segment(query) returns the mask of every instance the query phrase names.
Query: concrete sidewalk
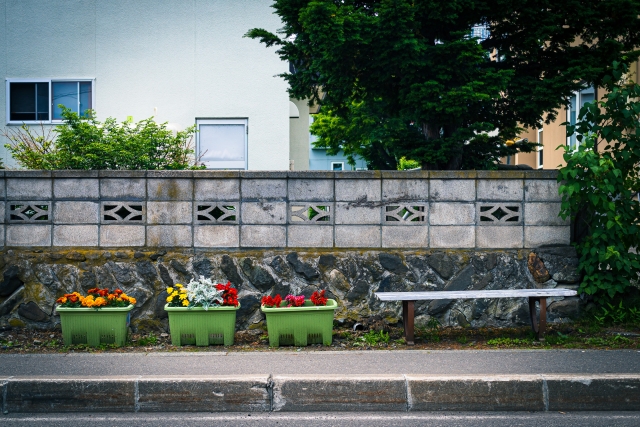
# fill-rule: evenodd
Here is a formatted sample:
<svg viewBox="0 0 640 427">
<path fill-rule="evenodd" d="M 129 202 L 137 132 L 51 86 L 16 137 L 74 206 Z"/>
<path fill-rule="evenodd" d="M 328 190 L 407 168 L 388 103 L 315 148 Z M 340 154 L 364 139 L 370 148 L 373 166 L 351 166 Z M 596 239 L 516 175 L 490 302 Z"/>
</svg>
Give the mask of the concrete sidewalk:
<svg viewBox="0 0 640 427">
<path fill-rule="evenodd" d="M 125 353 L 28 355 L 0 354 L 0 383 L 3 413 L 48 412 L 91 412 L 260 411 L 485 411 L 545 411 L 640 410 L 640 351 L 543 350 L 483 351 L 304 351 L 173 353 Z"/>
</svg>

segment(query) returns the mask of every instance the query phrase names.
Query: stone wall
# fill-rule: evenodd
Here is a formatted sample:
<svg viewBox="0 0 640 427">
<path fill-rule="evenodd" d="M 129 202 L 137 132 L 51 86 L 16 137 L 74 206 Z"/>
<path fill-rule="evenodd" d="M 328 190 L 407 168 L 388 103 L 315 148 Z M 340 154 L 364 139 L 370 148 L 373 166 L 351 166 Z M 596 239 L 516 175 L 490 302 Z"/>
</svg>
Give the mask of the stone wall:
<svg viewBox="0 0 640 427">
<path fill-rule="evenodd" d="M 5 275 L 0 285 L 0 327 L 13 326 L 46 329 L 55 327 L 60 319 L 53 314 L 54 301 L 61 294 L 74 291 L 84 292 L 93 287 L 119 287 L 139 300 L 132 314 L 132 327 L 136 330 L 167 330 L 166 314 L 163 309 L 166 296 L 165 287 L 202 275 L 221 281 L 229 280 L 237 286 L 242 307 L 238 314 L 238 329 L 256 328 L 262 325 L 263 317 L 259 310 L 259 300 L 266 294 L 302 293 L 308 297 L 315 289 L 325 289 L 340 303 L 336 318 L 341 323 L 366 322 L 374 318 L 392 324 L 400 320 L 401 308 L 399 303 L 381 303 L 374 296 L 374 291 L 409 291 L 570 287 L 576 290 L 578 279 L 576 272 L 577 260 L 575 252 L 570 246 L 529 250 L 334 250 L 310 251 L 264 250 L 217 252 L 108 250 L 7 250 L 1 263 Z M 444 325 L 461 326 L 513 326 L 526 324 L 528 320 L 527 301 L 522 299 L 436 301 L 418 303 L 416 307 L 416 324 L 424 326 L 433 315 Z M 549 298 L 549 321 L 565 321 L 578 314 L 578 298 Z"/>
<path fill-rule="evenodd" d="M 400 319 L 400 304 L 377 302 L 374 291 L 497 289 L 563 287 L 578 288 L 577 255 L 569 245 L 570 224 L 556 217 L 560 207 L 555 171 L 482 172 L 245 172 L 181 171 L 177 172 L 113 171 L 7 171 L 0 174 L 1 239 L 4 246 L 0 260 L 0 327 L 54 328 L 60 320 L 53 311 L 55 299 L 63 293 L 98 287 L 120 287 L 140 301 L 131 316 L 133 330 L 167 330 L 164 287 L 202 275 L 221 281 L 229 280 L 239 288 L 242 307 L 237 318 L 240 329 L 261 327 L 263 318 L 259 310 L 260 297 L 267 294 L 310 293 L 325 288 L 341 305 L 335 319 L 346 324 L 376 319 L 393 324 Z M 433 316 L 446 326 L 513 326 L 527 323 L 527 301 L 522 299 L 421 302 L 416 307 L 416 323 L 423 326 Z M 550 321 L 565 321 L 578 314 L 578 298 L 548 299 Z"/>
</svg>

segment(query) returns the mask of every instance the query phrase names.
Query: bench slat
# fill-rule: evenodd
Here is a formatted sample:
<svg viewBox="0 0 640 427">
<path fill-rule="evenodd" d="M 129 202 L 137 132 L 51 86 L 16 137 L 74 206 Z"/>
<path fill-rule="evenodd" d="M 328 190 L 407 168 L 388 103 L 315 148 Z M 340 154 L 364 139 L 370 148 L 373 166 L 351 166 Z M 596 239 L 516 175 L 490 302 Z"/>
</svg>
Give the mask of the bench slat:
<svg viewBox="0 0 640 427">
<path fill-rule="evenodd" d="M 451 299 L 467 299 L 490 298 L 507 298 L 532 297 L 577 296 L 577 291 L 563 288 L 558 288 L 554 289 L 524 289 L 502 290 L 459 291 L 438 291 L 416 292 L 374 292 L 380 301 L 400 301 L 405 300 L 409 301 L 426 300 Z"/>
</svg>

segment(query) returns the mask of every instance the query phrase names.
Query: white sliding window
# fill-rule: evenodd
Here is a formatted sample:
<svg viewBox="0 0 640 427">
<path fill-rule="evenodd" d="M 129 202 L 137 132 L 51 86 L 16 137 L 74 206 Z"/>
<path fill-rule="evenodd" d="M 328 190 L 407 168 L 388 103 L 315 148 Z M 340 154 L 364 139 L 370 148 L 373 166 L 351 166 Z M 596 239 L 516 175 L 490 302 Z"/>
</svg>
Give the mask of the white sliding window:
<svg viewBox="0 0 640 427">
<path fill-rule="evenodd" d="M 247 143 L 248 123 L 248 119 L 197 119 L 197 145 L 196 152 L 199 159 L 208 169 L 232 169 L 247 170 Z"/>
</svg>

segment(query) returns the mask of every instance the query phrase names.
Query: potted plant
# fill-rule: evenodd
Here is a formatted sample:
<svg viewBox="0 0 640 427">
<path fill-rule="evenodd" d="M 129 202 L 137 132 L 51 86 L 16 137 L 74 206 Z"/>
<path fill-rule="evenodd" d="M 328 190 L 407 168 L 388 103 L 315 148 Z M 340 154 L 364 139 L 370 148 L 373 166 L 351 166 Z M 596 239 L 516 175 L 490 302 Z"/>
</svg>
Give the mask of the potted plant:
<svg viewBox="0 0 640 427">
<path fill-rule="evenodd" d="M 165 309 L 168 313 L 172 344 L 177 346 L 190 344 L 200 346 L 216 344 L 232 345 L 234 341 L 236 313 L 240 306 L 237 296 L 237 289 L 233 288 L 230 282 L 226 284 L 214 284 L 210 279 L 200 276 L 200 280 L 192 280 L 185 286 L 179 284 L 167 288 L 168 297 Z"/>
<path fill-rule="evenodd" d="M 335 300 L 326 298 L 324 290 L 314 292 L 309 301 L 303 296 L 288 295 L 283 299 L 279 294 L 274 297 L 266 296 L 262 298 L 261 310 L 265 313 L 270 346 L 288 345 L 303 346 L 310 344 L 318 344 L 331 345 L 334 311 L 338 308 Z"/>
<path fill-rule="evenodd" d="M 57 300 L 56 312 L 60 315 L 64 345 L 84 344 L 95 347 L 105 343 L 120 346 L 125 344 L 130 318 L 129 313 L 136 303 L 136 299 L 125 294 L 122 290 L 118 289 L 111 292 L 107 289 L 92 288 L 88 290 L 86 297 L 77 292 L 64 295 Z"/>
</svg>

